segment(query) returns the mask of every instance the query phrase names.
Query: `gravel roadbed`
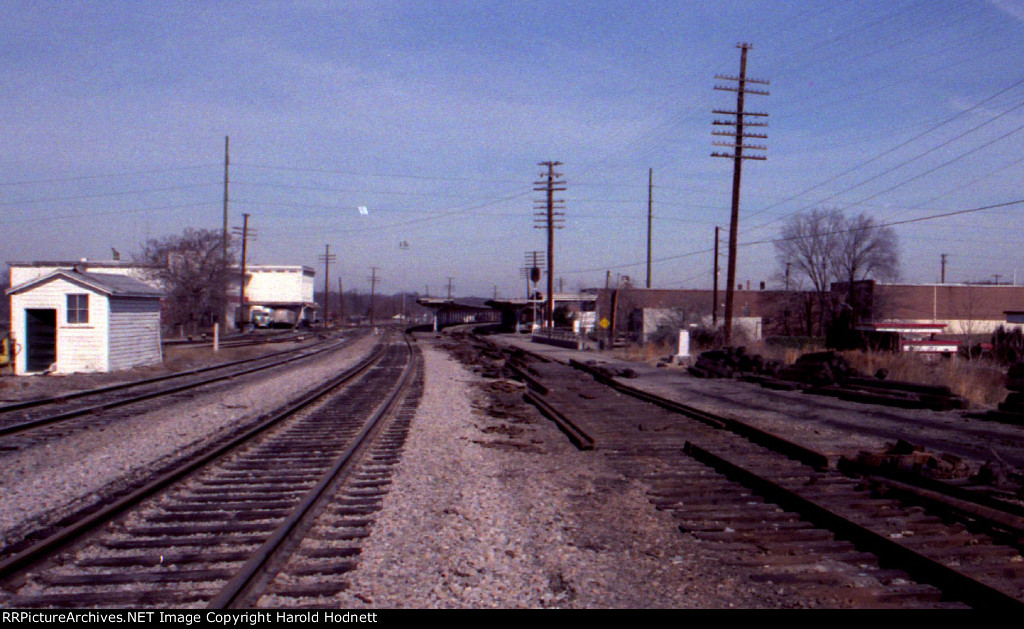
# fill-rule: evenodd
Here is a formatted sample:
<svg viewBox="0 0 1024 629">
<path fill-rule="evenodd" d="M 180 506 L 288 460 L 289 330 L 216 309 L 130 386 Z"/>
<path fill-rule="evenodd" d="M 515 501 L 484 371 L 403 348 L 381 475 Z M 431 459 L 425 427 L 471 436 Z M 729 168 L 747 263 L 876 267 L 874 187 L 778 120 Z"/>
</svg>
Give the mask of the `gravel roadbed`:
<svg viewBox="0 0 1024 629">
<path fill-rule="evenodd" d="M 27 531 L 52 522 L 100 500 L 106 488 L 122 486 L 134 479 L 146 476 L 155 466 L 200 448 L 245 420 L 276 408 L 358 361 L 377 340 L 370 336 L 356 340 L 344 350 L 313 358 L 282 373 L 254 375 L 233 380 L 229 386 L 218 388 L 219 393 L 166 403 L 159 409 L 145 412 L 101 429 L 78 432 L 63 438 L 0 457 L 0 493 L 3 497 L 0 512 L 0 548 L 20 539 Z"/>
<path fill-rule="evenodd" d="M 552 424 L 527 406 L 489 401 L 487 391 L 505 392 L 509 401 L 522 394 L 518 382 L 486 380 L 450 358 L 432 342 L 421 342 L 425 355 L 426 389 L 390 490 L 347 590 L 336 601 L 340 607 L 403 608 L 759 608 L 813 604 L 796 598 L 782 598 L 771 586 L 748 581 L 747 574 L 716 563 L 715 555 L 699 542 L 680 533 L 671 516 L 653 509 L 639 483 L 613 470 L 599 452 L 578 452 Z"/>
<path fill-rule="evenodd" d="M 960 457 L 975 471 L 995 456 L 1017 468 L 1024 468 L 1024 429 L 1018 426 L 968 418 L 963 411 L 935 411 L 923 409 L 903 409 L 855 402 L 794 391 L 776 391 L 734 379 L 704 379 L 691 376 L 680 367 L 657 368 L 616 359 L 600 352 L 579 352 L 542 345 L 505 335 L 499 341 L 565 361 L 571 358 L 583 362 L 594 361 L 598 363 L 631 369 L 637 377 L 617 379 L 623 384 L 653 393 L 705 411 L 736 419 L 781 436 L 804 446 L 836 457 L 840 455 L 855 456 L 862 451 L 881 452 L 901 438 L 936 454 L 948 453 Z"/>
</svg>

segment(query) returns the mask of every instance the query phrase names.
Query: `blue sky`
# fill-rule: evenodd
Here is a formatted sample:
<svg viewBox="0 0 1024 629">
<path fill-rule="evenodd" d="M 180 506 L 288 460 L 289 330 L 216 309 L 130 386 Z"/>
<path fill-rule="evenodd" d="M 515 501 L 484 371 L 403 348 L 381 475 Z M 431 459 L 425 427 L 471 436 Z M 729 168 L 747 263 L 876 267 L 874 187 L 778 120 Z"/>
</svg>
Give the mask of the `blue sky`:
<svg viewBox="0 0 1024 629">
<path fill-rule="evenodd" d="M 904 281 L 937 282 L 942 252 L 948 255 L 947 282 L 1024 278 L 1024 192 L 1020 183 L 1024 150 L 1024 1 L 885 0 L 875 1 L 454 2 L 4 2 L 0 4 L 0 261 L 109 258 L 112 247 L 130 256 L 146 238 L 178 233 L 187 227 L 222 227 L 224 136 L 231 136 L 230 225 L 239 226 L 244 212 L 257 234 L 249 263 L 316 265 L 327 243 L 338 256 L 330 276 L 365 291 L 374 266 L 384 291 L 444 291 L 451 277 L 454 295 L 522 296 L 524 252 L 545 249 L 544 233 L 533 228 L 533 186 L 543 161 L 558 160 L 567 183 L 565 228 L 556 234 L 555 273 L 567 289 L 604 285 L 607 270 L 644 284 L 648 169 L 654 169 L 654 287 L 710 288 L 714 226 L 728 228 L 732 161 L 712 158 L 712 109 L 733 107 L 731 94 L 714 90 L 716 74 L 737 75 L 740 42 L 749 42 L 748 76 L 770 80 L 770 96 L 748 96 L 748 110 L 769 112 L 767 160 L 745 162 L 739 240 L 739 250 L 738 281 L 770 281 L 779 268 L 769 242 L 788 215 L 815 207 L 867 213 L 897 229 Z"/>
</svg>

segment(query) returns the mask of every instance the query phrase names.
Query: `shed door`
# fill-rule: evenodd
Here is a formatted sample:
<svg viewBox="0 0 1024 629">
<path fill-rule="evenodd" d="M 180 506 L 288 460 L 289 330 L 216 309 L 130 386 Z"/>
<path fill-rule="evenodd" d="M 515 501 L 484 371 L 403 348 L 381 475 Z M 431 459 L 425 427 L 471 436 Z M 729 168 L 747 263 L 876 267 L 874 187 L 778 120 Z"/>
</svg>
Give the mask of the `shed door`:
<svg viewBox="0 0 1024 629">
<path fill-rule="evenodd" d="M 27 334 L 26 361 L 26 370 L 31 372 L 36 371 L 44 371 L 56 361 L 56 309 L 26 309 Z"/>
</svg>

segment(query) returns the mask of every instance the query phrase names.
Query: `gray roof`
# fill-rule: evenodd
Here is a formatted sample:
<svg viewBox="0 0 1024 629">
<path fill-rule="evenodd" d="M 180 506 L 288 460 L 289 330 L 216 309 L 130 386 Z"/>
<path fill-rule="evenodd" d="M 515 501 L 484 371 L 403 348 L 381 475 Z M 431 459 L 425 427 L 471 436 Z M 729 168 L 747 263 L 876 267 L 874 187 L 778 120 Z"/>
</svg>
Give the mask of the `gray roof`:
<svg viewBox="0 0 1024 629">
<path fill-rule="evenodd" d="M 75 271 L 61 270 L 56 270 L 44 276 L 39 277 L 7 290 L 7 294 L 12 294 L 26 290 L 60 277 L 114 297 L 157 298 L 164 296 L 162 291 L 140 281 L 125 275 L 97 273 L 83 273 Z"/>
</svg>

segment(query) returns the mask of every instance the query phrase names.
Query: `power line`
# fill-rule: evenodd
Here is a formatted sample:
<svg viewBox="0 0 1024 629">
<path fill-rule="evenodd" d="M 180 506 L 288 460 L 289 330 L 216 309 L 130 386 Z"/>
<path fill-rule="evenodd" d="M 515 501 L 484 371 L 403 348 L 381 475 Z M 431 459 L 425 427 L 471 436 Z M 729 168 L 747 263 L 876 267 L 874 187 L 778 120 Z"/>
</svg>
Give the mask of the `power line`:
<svg viewBox="0 0 1024 629">
<path fill-rule="evenodd" d="M 41 216 L 37 215 L 23 219 L 16 219 L 0 220 L 0 224 L 5 224 L 52 221 L 86 216 L 90 217 L 112 215 L 166 211 L 187 208 L 198 208 L 211 205 L 218 202 L 209 201 L 211 202 L 204 202 L 170 205 L 145 208 L 139 208 L 126 210 L 106 211 L 91 211 L 84 213 L 57 215 L 51 215 Z"/>
<path fill-rule="evenodd" d="M 751 218 L 806 194 L 897 151 L 906 146 L 981 107 L 989 102 L 1024 83 L 1024 77 L 1010 85 L 983 99 L 967 109 L 947 118 L 924 131 L 871 158 L 861 162 L 848 169 L 796 194 L 778 201 L 750 214 Z M 815 204 L 821 203 L 879 177 L 897 168 L 923 156 L 971 132 L 1020 107 L 1024 103 L 1020 103 L 1014 107 L 958 136 L 923 153 L 854 186 L 847 188 L 824 199 L 817 200 Z M 754 226 L 751 230 L 760 229 L 783 218 L 813 206 L 813 204 L 804 207 L 760 225 Z"/>
<path fill-rule="evenodd" d="M 243 162 L 235 164 L 236 166 L 267 170 L 272 170 L 292 172 L 304 172 L 324 174 L 335 174 L 365 177 L 409 179 L 443 181 L 474 181 L 484 183 L 493 183 L 514 184 L 519 183 L 512 179 L 475 178 L 467 177 L 441 176 L 403 174 L 395 173 L 378 173 L 348 170 L 305 167 L 290 167 Z"/>
<path fill-rule="evenodd" d="M 118 192 L 71 196 L 69 197 L 59 197 L 44 199 L 36 199 L 16 201 L 9 201 L 0 203 L 0 207 L 8 207 L 18 205 L 24 205 L 38 203 L 53 203 L 65 201 L 126 196 L 138 194 L 145 194 L 198 188 L 214 186 L 220 186 L 222 182 L 194 184 L 161 188 L 156 188 Z"/>
<path fill-rule="evenodd" d="M 220 165 L 218 164 L 206 164 L 202 165 L 133 171 L 128 171 L 117 173 L 58 178 L 40 179 L 6 182 L 0 182 L 0 186 L 30 185 L 44 183 L 63 183 L 77 181 L 138 175 L 145 174 L 150 174 L 205 169 Z"/>
<path fill-rule="evenodd" d="M 874 227 L 888 227 L 928 221 L 955 216 L 1008 207 L 1024 204 L 1024 199 L 1020 199 L 1002 203 L 940 213 L 909 219 L 879 223 Z M 645 264 L 645 260 L 631 263 L 615 265 L 606 265 L 589 269 L 562 271 L 566 274 L 576 274 L 596 272 L 608 269 L 616 269 L 636 267 Z M 685 258 L 712 252 L 713 248 L 704 248 L 655 259 L 654 262 L 658 263 Z M 739 243 L 738 247 L 744 247 L 788 241 L 796 238 L 774 238 Z M 845 233 L 852 230 L 837 230 L 817 235 L 827 235 Z"/>
<path fill-rule="evenodd" d="M 371 194 L 377 194 L 407 196 L 439 198 L 486 199 L 490 197 L 452 194 L 447 193 L 441 194 L 434 192 L 415 192 L 358 188 L 336 188 L 320 186 L 309 186 L 294 184 L 272 183 L 260 183 L 248 181 L 233 181 L 233 185 L 239 185 L 268 188 L 274 188 L 317 192 Z"/>
</svg>

